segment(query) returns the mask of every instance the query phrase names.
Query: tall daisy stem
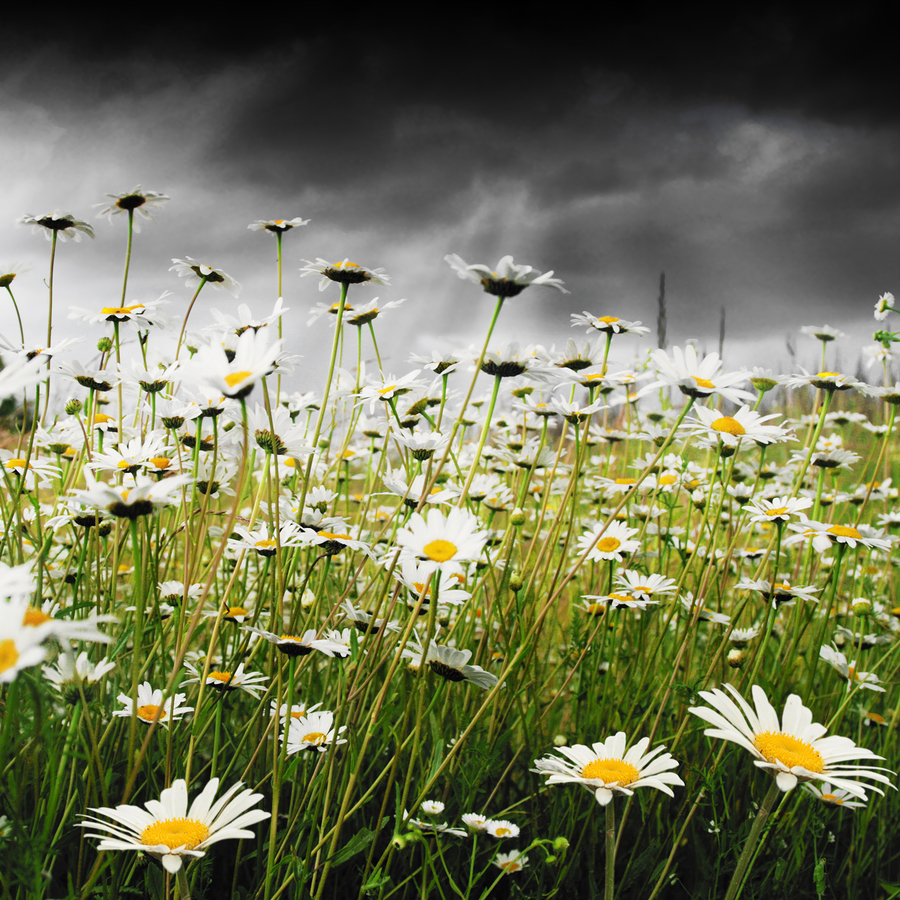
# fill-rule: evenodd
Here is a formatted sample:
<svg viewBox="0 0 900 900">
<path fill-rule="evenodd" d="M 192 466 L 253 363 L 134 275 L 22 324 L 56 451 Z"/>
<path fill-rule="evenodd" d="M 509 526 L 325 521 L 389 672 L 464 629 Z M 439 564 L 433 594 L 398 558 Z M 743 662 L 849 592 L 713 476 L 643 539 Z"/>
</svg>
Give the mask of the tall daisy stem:
<svg viewBox="0 0 900 900">
<path fill-rule="evenodd" d="M 760 807 L 742 851 L 724 900 L 737 900 L 742 890 L 744 878 L 757 847 L 761 835 L 777 796 L 781 793 L 777 781 L 773 778 L 768 791 Z"/>
<path fill-rule="evenodd" d="M 615 861 L 616 833 L 614 803 L 611 799 L 605 808 L 605 877 L 604 900 L 614 900 L 615 878 Z"/>
</svg>

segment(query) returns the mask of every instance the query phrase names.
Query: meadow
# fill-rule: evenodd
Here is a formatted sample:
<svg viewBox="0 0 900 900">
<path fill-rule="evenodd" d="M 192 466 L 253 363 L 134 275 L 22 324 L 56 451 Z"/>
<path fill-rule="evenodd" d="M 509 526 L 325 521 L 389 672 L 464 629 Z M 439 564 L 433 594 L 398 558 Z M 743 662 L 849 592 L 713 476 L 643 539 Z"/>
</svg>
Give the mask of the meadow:
<svg viewBox="0 0 900 900">
<path fill-rule="evenodd" d="M 562 280 L 505 257 L 493 268 L 448 255 L 446 273 L 460 291 L 481 291 L 494 316 L 476 348 L 411 356 L 404 372 L 384 369 L 377 336 L 415 308 L 377 298 L 391 274 L 349 260 L 299 259 L 316 235 L 303 218 L 252 222 L 248 238 L 277 249 L 277 300 L 262 318 L 236 300 L 240 286 L 223 270 L 190 258 L 172 261 L 191 302 L 140 301 L 128 274 L 139 221 L 165 209 L 166 195 L 139 188 L 110 197 L 102 214 L 122 223 L 125 260 L 121 296 L 65 312 L 96 350 L 87 364 L 75 359 L 74 341 L 54 339 L 54 265 L 63 243 L 94 237 L 92 226 L 60 210 L 19 220 L 49 241 L 48 275 L 22 285 L 15 266 L 0 272 L 12 323 L 22 302 L 47 305 L 47 335 L 5 334 L 0 392 L 18 407 L 0 451 L 0 895 L 23 900 L 426 898 L 841 898 L 900 897 L 899 801 L 896 789 L 900 604 L 894 583 L 898 500 L 894 423 L 900 390 L 891 370 L 894 332 L 877 331 L 866 380 L 828 368 L 839 333 L 825 325 L 803 329 L 822 346 L 813 371 L 729 370 L 717 353 L 665 346 L 663 335 L 608 308 L 571 316 L 574 338 L 563 347 L 497 345 L 492 332 L 522 294 L 553 304 L 566 289 Z M 309 339 L 331 346 L 329 368 L 307 392 L 292 391 L 294 358 L 282 341 L 284 319 L 309 316 Z M 282 300 L 282 267 L 303 261 L 301 290 Z M 874 305 L 880 323 L 897 311 L 886 293 Z"/>
</svg>

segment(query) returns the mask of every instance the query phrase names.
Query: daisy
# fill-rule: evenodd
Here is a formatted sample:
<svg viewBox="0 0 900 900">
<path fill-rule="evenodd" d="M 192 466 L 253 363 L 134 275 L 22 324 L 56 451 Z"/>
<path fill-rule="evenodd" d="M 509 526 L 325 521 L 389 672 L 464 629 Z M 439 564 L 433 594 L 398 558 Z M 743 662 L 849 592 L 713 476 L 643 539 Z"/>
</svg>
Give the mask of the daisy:
<svg viewBox="0 0 900 900">
<path fill-rule="evenodd" d="M 822 590 L 811 586 L 804 587 L 793 585 L 786 580 L 772 584 L 767 580 L 752 580 L 748 579 L 735 584 L 735 590 L 752 590 L 762 593 L 766 598 L 777 606 L 781 603 L 796 599 L 816 603 L 819 599 L 813 595 Z"/>
<path fill-rule="evenodd" d="M 769 522 L 783 523 L 789 520 L 791 516 L 799 513 L 813 505 L 813 499 L 802 497 L 775 496 L 770 499 L 755 499 L 750 501 L 747 506 L 747 511 L 751 514 L 748 523 Z"/>
<path fill-rule="evenodd" d="M 519 835 L 520 831 L 519 827 L 513 823 L 507 820 L 494 820 L 490 819 L 485 822 L 484 830 L 493 837 L 500 839 L 513 838 Z"/>
<path fill-rule="evenodd" d="M 266 331 L 249 329 L 238 337 L 234 355 L 231 360 L 221 344 L 207 344 L 200 347 L 195 355 L 183 368 L 185 377 L 192 377 L 198 382 L 227 398 L 241 399 L 247 396 L 257 382 L 274 371 L 276 359 L 281 351 L 281 342 L 277 340 L 270 345 Z"/>
<path fill-rule="evenodd" d="M 778 414 L 762 416 L 744 404 L 733 416 L 725 415 L 719 411 L 706 407 L 699 406 L 695 408 L 696 418 L 685 424 L 681 430 L 700 435 L 719 441 L 726 447 L 737 447 L 743 439 L 762 445 L 780 442 L 788 439 L 788 432 L 779 426 L 762 424 L 769 419 L 778 418 Z"/>
<path fill-rule="evenodd" d="M 861 672 L 856 669 L 856 659 L 848 664 L 845 655 L 836 648 L 822 645 L 818 656 L 839 672 L 841 676 L 847 680 L 847 688 L 849 692 L 854 685 L 862 688 L 866 688 L 878 692 L 885 692 L 885 688 L 880 686 L 878 677 L 874 673 Z"/>
<path fill-rule="evenodd" d="M 646 575 L 635 570 L 625 570 L 616 576 L 615 582 L 636 599 L 651 599 L 652 595 L 673 593 L 677 586 L 677 581 L 655 573 Z"/>
<path fill-rule="evenodd" d="M 307 655 L 317 650 L 330 657 L 338 656 L 345 657 L 349 655 L 349 650 L 343 645 L 324 638 L 317 638 L 317 629 L 308 629 L 301 635 L 282 634 L 280 635 L 257 627 L 247 626 L 246 630 L 264 638 L 275 645 L 278 650 L 289 656 L 295 657 Z"/>
<path fill-rule="evenodd" d="M 277 235 L 282 234 L 294 228 L 307 225 L 312 219 L 303 219 L 298 216 L 290 220 L 259 220 L 248 225 L 248 230 L 263 231 Z"/>
<path fill-rule="evenodd" d="M 857 746 L 848 738 L 837 736 L 823 737 L 827 728 L 812 721 L 812 712 L 803 705 L 799 695 L 791 694 L 787 699 L 781 721 L 760 687 L 755 684 L 751 689 L 755 706 L 755 711 L 732 685 L 724 684 L 732 697 L 720 690 L 700 691 L 699 695 L 712 707 L 690 707 L 689 711 L 715 727 L 704 730 L 705 735 L 735 742 L 755 756 L 754 765 L 771 770 L 781 791 L 792 790 L 798 783 L 814 780 L 825 781 L 865 801 L 866 792 L 855 779 L 868 779 L 890 785 L 890 781 L 880 768 L 844 764 L 847 760 L 882 759 L 871 751 Z M 878 788 L 867 784 L 865 788 L 884 793 Z"/>
<path fill-rule="evenodd" d="M 32 233 L 43 232 L 47 240 L 51 240 L 55 233 L 64 242 L 68 239 L 72 239 L 76 242 L 80 242 L 82 233 L 94 238 L 93 228 L 87 223 L 76 219 L 72 214 L 57 210 L 53 212 L 36 216 L 27 213 L 16 221 L 17 226 L 32 225 Z"/>
<path fill-rule="evenodd" d="M 117 698 L 124 707 L 113 712 L 113 716 L 130 718 L 135 715 L 142 723 L 151 724 L 156 721 L 167 728 L 172 721 L 177 721 L 189 712 L 193 712 L 194 708 L 182 706 L 187 694 L 178 693 L 164 701 L 162 690 L 158 689 L 154 690 L 148 681 L 138 685 L 137 702 L 137 708 L 133 703 L 132 698 L 123 693 L 119 694 Z"/>
<path fill-rule="evenodd" d="M 279 717 L 285 727 L 290 719 L 298 719 L 305 718 L 311 713 L 319 709 L 322 705 L 322 703 L 311 705 L 296 702 L 292 704 L 289 713 L 287 704 L 278 705 L 276 701 L 271 701 L 270 706 L 270 715 Z"/>
<path fill-rule="evenodd" d="M 134 519 L 151 514 L 157 507 L 177 501 L 172 495 L 191 482 L 190 475 L 176 475 L 159 481 L 142 475 L 135 477 L 131 487 L 114 487 L 94 480 L 93 474 L 86 468 L 84 472 L 87 488 L 74 490 L 70 493 L 82 506 L 105 510 L 118 518 Z"/>
<path fill-rule="evenodd" d="M 340 611 L 344 614 L 345 620 L 362 633 L 370 631 L 374 634 L 382 630 L 397 632 L 401 630 L 400 626 L 393 622 L 389 622 L 382 618 L 375 618 L 368 612 L 354 606 L 350 600 L 344 600 L 340 607 Z"/>
<path fill-rule="evenodd" d="M 410 660 L 409 669 L 420 670 L 423 664 L 446 680 L 453 682 L 468 681 L 483 689 L 490 689 L 498 683 L 497 677 L 478 666 L 471 666 L 467 664 L 472 655 L 471 650 L 461 650 L 440 644 L 431 639 L 427 653 L 421 644 L 412 641 L 403 649 L 402 656 Z"/>
<path fill-rule="evenodd" d="M 879 297 L 874 309 L 874 318 L 879 321 L 885 321 L 891 311 L 898 311 L 894 305 L 895 301 L 894 295 L 890 292 L 886 292 Z"/>
<path fill-rule="evenodd" d="M 287 731 L 282 733 L 282 740 L 286 745 L 288 754 L 298 753 L 303 750 L 308 749 L 324 752 L 332 745 L 347 743 L 346 739 L 340 737 L 346 730 L 347 726 L 340 726 L 335 733 L 334 726 L 334 716 L 332 712 L 323 710 L 318 712 L 308 711 L 306 715 L 298 718 L 292 717 Z"/>
<path fill-rule="evenodd" d="M 121 805 L 115 808 L 92 808 L 91 812 L 97 812 L 113 820 L 113 824 L 93 816 L 85 816 L 86 822 L 78 823 L 80 827 L 107 832 L 87 835 L 101 840 L 98 850 L 142 850 L 160 861 L 167 872 L 176 873 L 182 868 L 183 857 L 201 858 L 208 847 L 221 840 L 253 838 L 254 834 L 245 827 L 270 818 L 270 813 L 259 810 L 248 811 L 264 797 L 247 790 L 237 794 L 243 782 L 236 782 L 218 801 L 213 802 L 219 783 L 218 778 L 213 778 L 187 809 L 187 784 L 180 778 L 161 793 L 159 800 L 147 801 L 144 809 L 130 805 Z"/>
<path fill-rule="evenodd" d="M 520 851 L 512 851 L 508 853 L 498 853 L 491 862 L 506 874 L 513 874 L 520 871 L 528 866 L 529 862 L 526 854 Z"/>
<path fill-rule="evenodd" d="M 626 750 L 627 740 L 624 732 L 619 732 L 603 741 L 594 743 L 590 746 L 578 744 L 556 750 L 566 759 L 550 756 L 535 761 L 535 768 L 530 771 L 543 775 L 548 775 L 547 784 L 575 783 L 581 785 L 594 794 L 596 800 L 603 806 L 609 805 L 615 792 L 630 796 L 636 788 L 644 786 L 657 788 L 670 796 L 675 796 L 669 785 L 684 786 L 682 779 L 670 770 L 676 768 L 679 763 L 669 754 L 658 755 L 666 748 L 662 745 L 647 753 L 650 739 L 645 737 Z"/>
<path fill-rule="evenodd" d="M 336 263 L 331 263 L 321 258 L 317 258 L 315 263 L 305 259 L 308 265 L 300 269 L 301 277 L 313 274 L 319 274 L 323 276 L 319 283 L 319 290 L 324 291 L 331 281 L 346 285 L 368 283 L 387 285 L 390 281 L 383 268 L 369 269 L 347 259 Z"/>
<path fill-rule="evenodd" d="M 209 284 L 215 287 L 222 287 L 234 297 L 237 297 L 241 289 L 240 283 L 223 271 L 197 261 L 189 256 L 183 259 L 173 258 L 169 271 L 174 271 L 178 276 L 186 279 L 186 285 L 191 287 Z"/>
<path fill-rule="evenodd" d="M 788 387 L 795 387 L 809 385 L 831 392 L 836 390 L 845 391 L 854 388 L 861 393 L 868 395 L 873 391 L 870 386 L 851 377 L 838 372 L 824 371 L 812 374 L 806 371 L 803 367 L 799 367 L 803 375 L 794 375 L 787 379 L 785 383 Z"/>
<path fill-rule="evenodd" d="M 115 668 L 115 663 L 107 660 L 94 664 L 89 661 L 87 650 L 77 656 L 65 645 L 54 666 L 42 666 L 43 674 L 69 702 L 74 703 L 81 698 L 77 687 L 81 682 L 87 694 L 89 686 L 99 681 L 102 677 Z"/>
<path fill-rule="evenodd" d="M 664 350 L 656 349 L 649 358 L 661 377 L 640 391 L 639 396 L 651 393 L 661 386 L 676 386 L 684 395 L 697 399 L 701 399 L 717 394 L 727 401 L 737 404 L 755 399 L 750 393 L 735 386 L 746 382 L 748 375 L 744 372 L 719 374 L 722 363 L 717 353 L 708 354 L 701 361 L 694 346 L 689 345 L 684 349 L 673 347 L 671 358 Z"/>
<path fill-rule="evenodd" d="M 571 314 L 571 327 L 582 326 L 587 326 L 589 334 L 594 330 L 602 332 L 608 335 L 623 334 L 642 334 L 647 333 L 651 330 L 639 321 L 630 321 L 611 316 L 596 317 L 585 310 L 582 314 Z"/>
<path fill-rule="evenodd" d="M 161 208 L 160 204 L 170 199 L 167 195 L 158 192 L 142 190 L 141 184 L 137 186 L 130 191 L 119 194 L 105 194 L 115 202 L 107 205 L 103 202 L 95 205 L 95 207 L 106 206 L 99 212 L 98 217 L 108 216 L 111 224 L 113 216 L 125 212 L 133 215 L 135 211 L 149 221 L 152 217 L 148 209 L 153 208 L 157 209 Z M 133 219 L 133 227 L 135 232 L 141 232 L 137 219 Z"/>
<path fill-rule="evenodd" d="M 803 326 L 801 329 L 802 334 L 813 337 L 825 343 L 847 337 L 847 335 L 839 330 L 827 324 L 822 326 L 814 325 Z"/>
<path fill-rule="evenodd" d="M 205 684 L 222 692 L 240 690 L 258 698 L 265 688 L 264 682 L 268 681 L 269 677 L 259 673 L 244 673 L 244 665 L 242 661 L 235 671 L 222 670 L 210 671 L 206 678 Z M 183 684 L 199 683 L 202 677 L 201 672 L 186 660 L 184 665 L 191 672 L 193 677 L 183 680 Z"/>
<path fill-rule="evenodd" d="M 821 789 L 810 783 L 806 782 L 801 785 L 802 790 L 824 803 L 831 805 L 840 806 L 846 808 L 863 808 L 866 804 L 857 800 L 851 800 L 851 794 L 845 789 L 834 788 L 826 782 L 823 782 Z"/>
<path fill-rule="evenodd" d="M 459 278 L 471 281 L 482 286 L 485 292 L 504 298 L 517 296 L 530 285 L 542 285 L 552 287 L 563 293 L 569 293 L 563 286 L 563 282 L 559 279 L 553 278 L 553 270 L 543 274 L 526 265 L 514 265 L 512 256 L 504 256 L 498 263 L 495 271 L 483 264 L 469 265 L 456 254 L 449 254 L 444 257 L 445 261 L 456 271 Z"/>
<path fill-rule="evenodd" d="M 578 538 L 579 554 L 589 550 L 586 560 L 600 560 L 621 561 L 626 554 L 632 553 L 640 548 L 640 541 L 630 539 L 638 533 L 639 529 L 628 527 L 624 522 L 614 521 L 604 527 L 604 523 L 597 523 L 588 531 Z"/>
<path fill-rule="evenodd" d="M 401 549 L 401 558 L 416 558 L 426 563 L 425 570 L 445 569 L 456 572 L 461 571 L 461 563 L 477 560 L 481 554 L 487 539 L 487 532 L 478 529 L 479 522 L 475 515 L 456 507 L 446 514 L 437 509 L 430 509 L 425 518 L 419 513 L 413 513 L 405 527 L 397 532 L 396 540 Z"/>
<path fill-rule="evenodd" d="M 23 622 L 26 613 L 28 599 L 27 595 L 14 595 L 10 587 L 3 587 L 2 593 L 12 599 L 0 600 L 0 684 L 12 682 L 21 670 L 41 663 L 45 657 L 46 651 L 42 644 L 47 635 L 43 630 L 26 627 Z"/>
<path fill-rule="evenodd" d="M 787 526 L 801 535 L 788 540 L 794 541 L 811 538 L 814 549 L 821 553 L 831 548 L 833 544 L 842 544 L 854 550 L 858 545 L 872 549 L 888 551 L 897 539 L 893 536 L 882 537 L 881 533 L 866 525 L 851 526 L 817 522 L 804 517 L 802 522 Z"/>
</svg>

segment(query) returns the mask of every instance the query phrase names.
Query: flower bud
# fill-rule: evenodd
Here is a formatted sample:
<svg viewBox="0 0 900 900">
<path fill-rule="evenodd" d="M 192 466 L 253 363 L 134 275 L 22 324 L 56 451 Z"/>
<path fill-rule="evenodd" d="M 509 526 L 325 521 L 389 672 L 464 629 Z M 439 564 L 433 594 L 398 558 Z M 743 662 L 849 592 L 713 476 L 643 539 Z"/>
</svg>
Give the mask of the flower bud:
<svg viewBox="0 0 900 900">
<path fill-rule="evenodd" d="M 111 350 L 113 346 L 113 341 L 111 337 L 105 336 L 98 341 L 97 345 L 97 349 L 101 352 L 105 353 Z"/>
<path fill-rule="evenodd" d="M 72 416 L 79 414 L 83 408 L 83 403 L 77 399 L 70 399 L 65 406 L 65 413 Z"/>
<path fill-rule="evenodd" d="M 742 668 L 745 660 L 745 655 L 743 650 L 738 648 L 734 648 L 727 654 L 727 661 L 729 666 L 737 669 Z"/>
<path fill-rule="evenodd" d="M 524 511 L 517 506 L 510 515 L 510 522 L 515 527 L 521 527 L 527 521 L 527 517 Z"/>
</svg>

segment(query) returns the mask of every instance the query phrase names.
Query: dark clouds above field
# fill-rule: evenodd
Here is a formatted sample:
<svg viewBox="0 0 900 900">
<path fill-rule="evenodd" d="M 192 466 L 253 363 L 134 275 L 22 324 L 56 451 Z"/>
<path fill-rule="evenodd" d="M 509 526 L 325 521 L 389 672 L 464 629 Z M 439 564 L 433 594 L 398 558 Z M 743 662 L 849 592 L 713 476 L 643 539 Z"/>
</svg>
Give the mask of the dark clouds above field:
<svg viewBox="0 0 900 900">
<path fill-rule="evenodd" d="M 301 257 L 345 258 L 387 269 L 394 284 L 378 292 L 385 299 L 410 298 L 383 328 L 396 369 L 403 369 L 407 353 L 474 340 L 492 305 L 475 287 L 458 281 L 442 259 L 451 251 L 471 262 L 495 263 L 504 253 L 563 278 L 572 295 L 533 288 L 505 308 L 499 337 L 548 343 L 582 335 L 568 328 L 568 313 L 586 310 L 655 322 L 659 273 L 666 271 L 670 342 L 696 336 L 715 349 L 721 306 L 726 309 L 726 345 L 786 359 L 784 336 L 805 324 L 831 323 L 858 339 L 843 351 L 848 367 L 873 328 L 872 306 L 879 293 L 897 287 L 900 217 L 900 131 L 889 54 L 874 52 L 887 22 L 862 5 L 815 23 L 772 6 L 711 22 L 685 12 L 590 22 L 569 18 L 567 32 L 545 31 L 540 7 L 519 8 L 526 29 L 494 24 L 430 33 L 349 31 L 360 40 L 335 40 L 336 26 L 303 29 L 301 39 L 261 26 L 143 30 L 133 41 L 110 45 L 74 21 L 39 36 L 22 29 L 0 80 L 0 164 L 8 175 L 0 206 L 0 259 L 30 261 L 36 268 L 17 283 L 21 297 L 40 300 L 48 246 L 11 222 L 20 215 L 61 208 L 88 219 L 105 194 L 143 185 L 173 198 L 135 240 L 134 296 L 155 296 L 168 288 L 181 309 L 190 295 L 167 269 L 170 257 L 192 256 L 223 268 L 244 284 L 241 298 L 262 312 L 274 302 L 274 240 L 246 229 L 255 219 L 302 216 L 313 222 L 286 238 L 285 298 L 295 316 L 289 332 L 298 350 L 315 362 L 327 328 L 306 332 L 306 310 L 321 299 L 314 280 L 297 278 Z M 116 296 L 125 244 L 122 217 L 113 226 L 96 221 L 97 240 L 60 248 L 59 303 L 85 305 Z M 40 306 L 30 303 L 29 326 L 40 334 Z M 206 302 L 226 310 L 234 301 L 212 294 Z"/>
</svg>

